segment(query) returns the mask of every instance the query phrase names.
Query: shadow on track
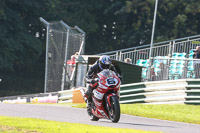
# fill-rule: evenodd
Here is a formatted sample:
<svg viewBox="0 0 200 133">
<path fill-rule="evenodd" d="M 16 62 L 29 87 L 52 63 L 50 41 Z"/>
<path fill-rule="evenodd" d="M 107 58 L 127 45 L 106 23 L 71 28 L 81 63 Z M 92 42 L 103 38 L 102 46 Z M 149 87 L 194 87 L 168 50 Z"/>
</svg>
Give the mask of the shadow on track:
<svg viewBox="0 0 200 133">
<path fill-rule="evenodd" d="M 164 127 L 173 128 L 177 128 L 173 126 L 165 126 L 159 125 L 145 124 L 131 123 L 121 122 L 117 122 L 119 123 L 112 123 L 115 124 L 127 125 L 134 126 L 140 126 L 153 127 Z M 106 121 L 102 121 L 104 120 L 98 122 L 105 123 L 111 123 L 113 122 Z"/>
</svg>

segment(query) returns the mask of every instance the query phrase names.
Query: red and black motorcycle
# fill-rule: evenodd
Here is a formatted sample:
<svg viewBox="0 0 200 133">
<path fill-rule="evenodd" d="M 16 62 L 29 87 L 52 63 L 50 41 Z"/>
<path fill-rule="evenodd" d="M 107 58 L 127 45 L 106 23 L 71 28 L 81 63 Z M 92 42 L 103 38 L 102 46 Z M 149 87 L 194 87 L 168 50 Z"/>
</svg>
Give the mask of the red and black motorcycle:
<svg viewBox="0 0 200 133">
<path fill-rule="evenodd" d="M 91 102 L 88 102 L 86 99 L 87 105 L 87 111 L 89 116 L 92 121 L 97 121 L 100 119 L 104 118 L 109 119 L 113 122 L 115 123 L 119 121 L 120 117 L 120 110 L 119 97 L 119 93 L 121 82 L 119 78 L 116 74 L 116 73 L 108 69 L 104 69 L 104 70 L 97 74 L 98 78 L 97 82 L 98 84 L 97 88 L 93 90 L 92 94 L 92 98 Z M 82 89 L 81 91 L 83 95 L 84 94 L 84 90 Z"/>
</svg>

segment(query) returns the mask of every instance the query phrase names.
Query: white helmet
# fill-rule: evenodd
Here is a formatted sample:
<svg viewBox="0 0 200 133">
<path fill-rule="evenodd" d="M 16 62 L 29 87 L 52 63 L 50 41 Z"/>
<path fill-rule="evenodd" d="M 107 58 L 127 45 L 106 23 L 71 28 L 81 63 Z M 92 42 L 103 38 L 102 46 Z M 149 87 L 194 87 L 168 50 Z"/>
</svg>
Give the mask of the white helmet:
<svg viewBox="0 0 200 133">
<path fill-rule="evenodd" d="M 104 55 L 100 57 L 99 60 L 99 66 L 101 69 L 101 70 L 105 69 L 109 69 L 112 61 L 111 60 L 109 56 L 108 55 Z"/>
</svg>

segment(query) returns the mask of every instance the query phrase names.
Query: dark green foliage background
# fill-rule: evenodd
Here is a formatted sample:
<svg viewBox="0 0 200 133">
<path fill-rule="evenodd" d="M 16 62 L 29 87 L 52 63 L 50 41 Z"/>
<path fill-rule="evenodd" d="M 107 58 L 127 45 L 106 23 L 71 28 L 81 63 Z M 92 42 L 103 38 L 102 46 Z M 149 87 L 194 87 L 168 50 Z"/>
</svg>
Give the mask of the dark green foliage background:
<svg viewBox="0 0 200 133">
<path fill-rule="evenodd" d="M 44 81 L 45 45 L 45 31 L 43 29 L 45 28 L 39 20 L 39 17 L 42 17 L 48 21 L 57 21 L 62 20 L 66 23 L 71 26 L 77 25 L 87 33 L 86 42 L 86 54 L 93 54 L 142 45 L 150 43 L 155 0 L 95 0 L 17 0 L 0 0 L 0 78 L 3 80 L 0 83 L 0 96 L 43 92 Z M 154 43 L 161 41 L 200 34 L 200 0 L 159 0 Z M 36 38 L 36 32 L 38 32 L 40 36 Z"/>
</svg>

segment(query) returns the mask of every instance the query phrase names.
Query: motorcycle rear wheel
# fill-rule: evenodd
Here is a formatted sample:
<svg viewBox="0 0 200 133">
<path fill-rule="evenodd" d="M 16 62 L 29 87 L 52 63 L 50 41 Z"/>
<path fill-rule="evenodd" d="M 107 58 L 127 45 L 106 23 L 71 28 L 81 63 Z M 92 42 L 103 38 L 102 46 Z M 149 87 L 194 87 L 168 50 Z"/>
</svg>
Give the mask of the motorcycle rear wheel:
<svg viewBox="0 0 200 133">
<path fill-rule="evenodd" d="M 108 113 L 110 118 L 113 123 L 117 123 L 119 121 L 120 117 L 120 108 L 119 101 L 117 97 L 118 96 L 112 96 L 111 98 L 110 96 L 110 101 L 111 107 L 110 105 Z"/>
</svg>

